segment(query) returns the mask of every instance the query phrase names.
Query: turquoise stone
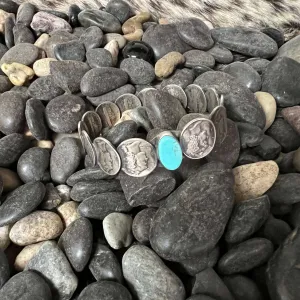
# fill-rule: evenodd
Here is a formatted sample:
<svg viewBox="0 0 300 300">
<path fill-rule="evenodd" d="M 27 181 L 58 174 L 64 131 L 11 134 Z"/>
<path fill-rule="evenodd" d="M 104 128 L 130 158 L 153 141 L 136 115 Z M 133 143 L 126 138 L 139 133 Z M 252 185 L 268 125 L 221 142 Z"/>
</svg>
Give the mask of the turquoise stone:
<svg viewBox="0 0 300 300">
<path fill-rule="evenodd" d="M 158 145 L 158 156 L 160 161 L 165 168 L 169 170 L 176 170 L 181 164 L 183 157 L 181 148 L 179 143 L 175 137 L 171 136 L 164 136 L 159 140 Z"/>
</svg>

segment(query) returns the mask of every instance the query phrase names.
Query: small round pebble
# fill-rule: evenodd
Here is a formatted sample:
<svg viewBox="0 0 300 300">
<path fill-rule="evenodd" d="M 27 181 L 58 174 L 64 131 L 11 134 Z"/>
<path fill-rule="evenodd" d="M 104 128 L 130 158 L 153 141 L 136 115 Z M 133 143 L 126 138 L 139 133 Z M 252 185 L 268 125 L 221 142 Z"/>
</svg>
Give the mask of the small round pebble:
<svg viewBox="0 0 300 300">
<path fill-rule="evenodd" d="M 68 42 L 59 44 L 54 47 L 54 54 L 57 60 L 67 60 L 84 61 L 86 52 L 84 44 L 77 41 L 72 41 Z"/>
<path fill-rule="evenodd" d="M 113 61 L 111 53 L 107 50 L 102 48 L 97 48 L 95 49 L 89 49 L 86 54 L 87 63 L 88 63 L 91 68 L 108 67 L 112 67 L 113 65 Z"/>
<path fill-rule="evenodd" d="M 84 44 L 86 51 L 90 50 L 91 49 L 98 48 L 101 46 L 103 39 L 103 33 L 101 29 L 99 27 L 95 26 L 89 26 L 85 31 L 80 37 L 79 41 Z"/>
<path fill-rule="evenodd" d="M 151 83 L 154 79 L 155 78 L 155 74 L 153 66 L 145 60 L 136 58 L 126 58 L 122 62 L 121 61 L 120 68 L 127 73 L 132 84 L 147 84 Z"/>
<path fill-rule="evenodd" d="M 202 65 L 206 66 L 210 68 L 213 68 L 215 64 L 215 60 L 213 56 L 208 52 L 206 52 L 199 50 L 191 50 L 189 51 L 188 51 L 183 54 L 185 58 L 185 67 L 189 68 L 193 68 L 199 66 L 197 65 Z"/>
<path fill-rule="evenodd" d="M 47 123 L 50 129 L 55 132 L 70 133 L 76 130 L 78 123 L 83 115 L 85 111 L 85 102 L 80 97 L 73 95 L 62 95 L 51 100 L 46 107 L 45 114 Z"/>
<path fill-rule="evenodd" d="M 21 156 L 18 161 L 17 170 L 18 170 L 18 174 L 23 182 L 27 183 L 33 181 L 41 181 L 50 179 L 49 174 L 50 155 L 49 150 L 37 147 L 33 147 L 25 151 Z"/>
<path fill-rule="evenodd" d="M 104 218 L 103 223 L 103 229 L 105 237 L 109 245 L 114 249 L 119 249 L 130 246 L 132 242 L 133 238 L 131 231 L 132 223 L 132 218 L 128 215 L 120 213 L 112 213 Z"/>
</svg>

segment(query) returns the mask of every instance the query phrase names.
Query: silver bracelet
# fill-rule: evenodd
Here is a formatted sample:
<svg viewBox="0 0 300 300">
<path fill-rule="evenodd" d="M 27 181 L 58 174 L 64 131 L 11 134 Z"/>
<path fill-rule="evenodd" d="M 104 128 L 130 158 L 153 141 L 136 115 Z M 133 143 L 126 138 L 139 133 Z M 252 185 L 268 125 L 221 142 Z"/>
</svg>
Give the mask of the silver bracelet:
<svg viewBox="0 0 300 300">
<path fill-rule="evenodd" d="M 96 108 L 95 112 L 91 111 L 86 112 L 78 124 L 78 132 L 85 152 L 93 166 L 98 166 L 106 174 L 112 176 L 117 175 L 121 169 L 125 173 L 130 176 L 137 177 L 143 177 L 149 175 L 157 166 L 159 161 L 164 168 L 172 171 L 178 169 L 182 162 L 184 155 L 190 159 L 201 159 L 208 155 L 214 148 L 216 144 L 222 143 L 226 137 L 227 133 L 227 116 L 224 104 L 223 95 L 219 96 L 214 89 L 208 89 L 205 95 L 206 107 L 210 113 L 196 113 L 186 114 L 179 122 L 177 131 L 159 130 L 157 134 L 148 141 L 140 138 L 131 138 L 121 142 L 116 149 L 111 142 L 101 136 L 102 129 L 106 127 L 111 127 L 125 120 L 132 120 L 136 122 L 138 126 L 142 126 L 145 130 L 150 131 L 151 127 L 151 123 L 142 107 L 139 98 L 132 94 L 124 94 L 117 99 L 116 103 L 110 102 L 105 102 L 101 104 Z M 174 96 L 181 99 L 181 103 L 186 106 L 186 102 L 183 89 L 178 86 L 171 85 L 164 88 L 164 92 L 169 92 Z M 139 114 L 134 112 L 139 109 Z"/>
</svg>

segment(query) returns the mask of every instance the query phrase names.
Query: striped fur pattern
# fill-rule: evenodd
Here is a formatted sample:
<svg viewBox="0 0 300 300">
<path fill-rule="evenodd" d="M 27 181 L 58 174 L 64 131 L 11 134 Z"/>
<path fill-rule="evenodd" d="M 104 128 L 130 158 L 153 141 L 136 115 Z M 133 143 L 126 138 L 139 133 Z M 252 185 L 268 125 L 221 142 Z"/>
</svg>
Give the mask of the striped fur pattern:
<svg viewBox="0 0 300 300">
<path fill-rule="evenodd" d="M 203 20 L 210 21 L 215 27 L 238 26 L 244 26 L 257 28 L 268 27 L 275 27 L 283 30 L 288 39 L 300 33 L 300 0 L 206 0 L 128 0 L 127 2 L 132 6 L 135 12 L 142 11 L 150 11 L 156 18 L 167 18 L 171 20 L 176 20 L 189 17 L 197 17 Z M 108 0 L 14 0 L 20 4 L 24 2 L 30 2 L 36 5 L 40 9 L 50 9 L 67 12 L 70 5 L 75 4 L 82 8 L 98 8 L 107 4 Z"/>
</svg>

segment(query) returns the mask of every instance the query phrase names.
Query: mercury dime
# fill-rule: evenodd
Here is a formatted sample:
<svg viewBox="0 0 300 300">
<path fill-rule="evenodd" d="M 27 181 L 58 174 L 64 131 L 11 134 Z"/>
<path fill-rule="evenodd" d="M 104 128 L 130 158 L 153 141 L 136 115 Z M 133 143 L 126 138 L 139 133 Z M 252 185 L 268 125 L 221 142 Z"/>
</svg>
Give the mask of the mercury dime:
<svg viewBox="0 0 300 300">
<path fill-rule="evenodd" d="M 153 127 L 151 122 L 150 121 L 145 107 L 137 107 L 137 108 L 130 110 L 124 111 L 120 120 L 122 121 L 129 120 L 133 120 L 139 127 L 143 127 L 146 131 L 150 131 Z"/>
<path fill-rule="evenodd" d="M 168 93 L 179 100 L 184 108 L 188 107 L 187 106 L 187 96 L 183 89 L 179 86 L 175 84 L 171 84 L 166 86 L 161 90 L 164 92 Z"/>
<path fill-rule="evenodd" d="M 133 109 L 141 106 L 141 102 L 139 98 L 135 95 L 127 93 L 120 96 L 116 99 L 115 103 L 119 108 L 121 112 L 122 113 L 127 110 Z"/>
<path fill-rule="evenodd" d="M 96 165 L 96 154 L 95 149 L 89 136 L 85 130 L 82 130 L 81 135 L 82 133 L 82 139 L 81 139 L 83 147 L 86 153 L 89 158 L 89 162 L 94 166 Z"/>
<path fill-rule="evenodd" d="M 219 144 L 223 142 L 227 135 L 227 115 L 226 110 L 224 106 L 218 106 L 211 112 L 210 117 L 211 121 L 214 123 L 216 131 L 216 142 Z"/>
<path fill-rule="evenodd" d="M 216 133 L 214 125 L 212 121 L 208 119 L 204 118 L 199 118 L 191 121 L 183 128 L 180 139 L 180 142 L 183 153 L 190 159 L 200 159 L 206 156 L 213 150 L 215 143 L 216 137 Z"/>
<path fill-rule="evenodd" d="M 109 175 L 115 175 L 120 171 L 121 167 L 121 160 L 119 155 L 111 143 L 107 140 L 101 137 L 99 137 L 94 140 L 93 144 L 96 152 L 97 162 L 98 165 L 102 171 Z"/>
<path fill-rule="evenodd" d="M 108 101 L 100 104 L 96 109 L 96 113 L 100 116 L 102 123 L 103 127 L 112 127 L 120 118 L 120 111 L 118 107 L 115 103 L 109 102 Z"/>
<path fill-rule="evenodd" d="M 180 120 L 177 126 L 177 130 L 182 131 L 186 124 L 195 119 L 202 118 L 209 118 L 209 115 L 207 114 L 194 113 L 190 113 L 183 116 Z"/>
<path fill-rule="evenodd" d="M 187 106 L 188 112 L 193 113 L 202 113 L 206 112 L 207 108 L 207 102 L 205 94 L 201 87 L 195 84 L 191 84 L 186 87 L 185 91 L 187 98 Z"/>
<path fill-rule="evenodd" d="M 207 108 L 208 112 L 212 112 L 213 109 L 219 105 L 219 97 L 217 91 L 213 88 L 208 88 L 205 94 L 207 101 Z"/>
<path fill-rule="evenodd" d="M 157 166 L 157 157 L 155 149 L 150 143 L 142 139 L 137 138 L 134 138 L 123 141 L 118 147 L 117 150 L 120 155 L 122 163 L 122 170 L 127 174 L 134 177 L 141 177 L 149 175 Z"/>
<path fill-rule="evenodd" d="M 96 112 L 92 111 L 89 111 L 85 113 L 82 118 L 82 122 L 86 125 L 87 129 L 87 132 L 92 140 L 93 140 L 100 135 L 102 128 L 102 122 L 100 117 Z"/>
</svg>

